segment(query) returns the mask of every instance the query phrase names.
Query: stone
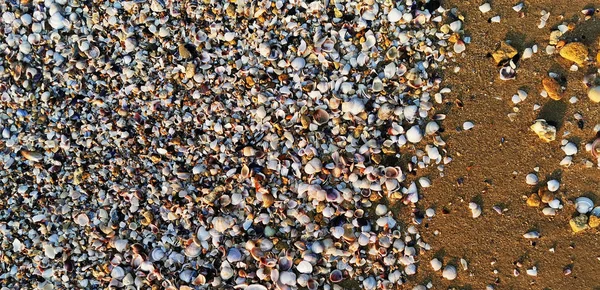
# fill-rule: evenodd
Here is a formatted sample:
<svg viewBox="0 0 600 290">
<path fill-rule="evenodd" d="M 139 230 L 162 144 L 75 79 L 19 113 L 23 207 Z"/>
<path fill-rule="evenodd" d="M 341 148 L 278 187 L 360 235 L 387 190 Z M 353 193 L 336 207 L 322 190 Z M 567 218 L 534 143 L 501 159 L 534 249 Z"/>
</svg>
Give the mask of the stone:
<svg viewBox="0 0 600 290">
<path fill-rule="evenodd" d="M 573 42 L 565 45 L 559 52 L 560 56 L 579 65 L 583 65 L 588 58 L 588 52 L 587 47 L 583 44 L 579 42 Z"/>
<path fill-rule="evenodd" d="M 541 200 L 538 194 L 536 193 L 532 193 L 527 200 L 527 205 L 530 207 L 539 207 L 541 203 Z"/>
<path fill-rule="evenodd" d="M 599 226 L 600 226 L 600 217 L 598 217 L 593 215 L 591 216 L 590 216 L 588 224 L 591 228 L 595 228 Z"/>
<path fill-rule="evenodd" d="M 501 42 L 500 46 L 492 53 L 492 57 L 497 65 L 498 65 L 511 59 L 516 55 L 517 55 L 518 51 L 513 47 L 505 42 Z"/>
<path fill-rule="evenodd" d="M 588 223 L 587 225 L 588 219 L 589 218 L 585 215 L 579 215 L 579 216 L 572 218 L 569 223 L 573 232 L 576 233 L 583 231 L 589 228 Z"/>
<path fill-rule="evenodd" d="M 562 98 L 563 90 L 561 85 L 554 79 L 549 77 L 545 77 L 542 81 L 542 84 L 544 89 L 548 94 L 548 96 L 554 100 L 559 100 Z"/>
</svg>

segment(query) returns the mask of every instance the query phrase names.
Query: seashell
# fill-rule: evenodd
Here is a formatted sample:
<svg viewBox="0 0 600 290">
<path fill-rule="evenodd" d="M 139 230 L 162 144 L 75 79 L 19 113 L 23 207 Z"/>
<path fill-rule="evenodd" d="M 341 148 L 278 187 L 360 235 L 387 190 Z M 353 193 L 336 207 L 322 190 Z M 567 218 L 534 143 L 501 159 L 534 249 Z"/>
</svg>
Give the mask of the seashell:
<svg viewBox="0 0 600 290">
<path fill-rule="evenodd" d="M 591 148 L 591 153 L 594 158 L 599 159 L 600 159 L 600 138 L 598 138 L 592 143 Z"/>
<path fill-rule="evenodd" d="M 115 279 L 122 279 L 125 275 L 125 271 L 122 267 L 118 266 L 115 266 L 111 271 L 111 277 Z"/>
<path fill-rule="evenodd" d="M 358 98 L 352 98 L 350 101 L 342 103 L 342 112 L 346 113 L 347 112 L 351 113 L 352 115 L 356 115 L 364 111 L 365 107 L 363 101 Z"/>
<path fill-rule="evenodd" d="M 121 252 L 127 247 L 128 241 L 123 239 L 119 239 L 114 242 L 114 248 L 119 252 Z"/>
<path fill-rule="evenodd" d="M 453 48 L 454 52 L 459 54 L 460 53 L 464 52 L 466 49 L 466 47 L 464 41 L 460 40 L 458 40 L 453 46 Z"/>
<path fill-rule="evenodd" d="M 287 271 L 291 269 L 293 263 L 290 257 L 286 255 L 284 256 L 279 258 L 278 265 L 278 269 L 281 271 Z"/>
<path fill-rule="evenodd" d="M 539 233 L 536 231 L 530 231 L 532 232 L 525 233 L 523 236 L 524 238 L 529 239 L 535 239 L 539 238 Z"/>
<path fill-rule="evenodd" d="M 296 274 L 292 272 L 288 271 L 284 271 L 280 273 L 279 278 L 279 282 L 280 282 L 285 285 L 293 286 L 296 285 Z"/>
<path fill-rule="evenodd" d="M 320 160 L 317 158 L 312 158 L 305 166 L 304 171 L 308 174 L 312 174 L 320 172 L 322 168 L 322 164 Z"/>
<path fill-rule="evenodd" d="M 378 92 L 382 91 L 384 86 L 381 80 L 377 77 L 373 80 L 372 87 L 373 92 Z"/>
<path fill-rule="evenodd" d="M 322 109 L 317 109 L 317 110 L 313 112 L 313 119 L 316 124 L 321 125 L 322 125 L 328 122 L 330 118 L 330 116 L 328 112 Z"/>
<path fill-rule="evenodd" d="M 483 13 L 486 13 L 490 11 L 491 9 L 491 5 L 489 3 L 485 3 L 479 6 L 479 10 Z"/>
<path fill-rule="evenodd" d="M 306 285 L 307 289 L 312 290 L 317 290 L 319 285 L 319 284 L 315 279 L 311 278 L 309 278 Z"/>
<path fill-rule="evenodd" d="M 363 280 L 363 289 L 370 290 L 374 290 L 376 287 L 377 286 L 377 282 L 374 277 L 371 276 Z"/>
<path fill-rule="evenodd" d="M 21 155 L 26 159 L 35 162 L 39 162 L 43 160 L 43 156 L 42 154 L 38 152 L 25 150 L 21 150 Z"/>
<path fill-rule="evenodd" d="M 449 24 L 451 30 L 454 32 L 458 32 L 462 27 L 462 22 L 459 20 L 457 20 Z"/>
<path fill-rule="evenodd" d="M 444 278 L 448 280 L 454 280 L 457 276 L 457 271 L 455 267 L 451 265 L 447 265 L 444 269 L 442 273 L 443 278 Z"/>
<path fill-rule="evenodd" d="M 372 31 L 369 30 L 366 34 L 365 32 L 365 41 L 366 42 L 362 43 L 362 50 L 365 51 L 371 49 L 376 43 L 376 39 Z"/>
<path fill-rule="evenodd" d="M 162 248 L 158 247 L 156 248 L 154 248 L 151 252 L 151 257 L 153 261 L 159 261 L 163 259 L 166 255 L 166 254 Z"/>
<path fill-rule="evenodd" d="M 600 101 L 600 86 L 596 86 L 591 88 L 590 88 L 588 92 L 588 97 L 591 101 L 595 103 L 599 103 Z"/>
<path fill-rule="evenodd" d="M 439 271 L 442 267 L 442 263 L 439 259 L 435 258 L 430 261 L 431 266 L 434 271 Z"/>
<path fill-rule="evenodd" d="M 481 207 L 477 204 L 473 202 L 470 202 L 469 205 L 469 207 L 472 213 L 472 217 L 475 218 L 479 217 L 480 216 L 482 212 Z"/>
<path fill-rule="evenodd" d="M 515 79 L 516 75 L 516 71 L 511 67 L 510 66 L 506 66 L 500 69 L 500 79 L 503 80 L 510 80 Z"/>
<path fill-rule="evenodd" d="M 560 183 L 556 180 L 551 180 L 547 182 L 547 187 L 550 192 L 554 192 L 558 190 L 560 185 Z"/>
<path fill-rule="evenodd" d="M 81 213 L 83 214 L 79 214 L 76 219 L 76 223 L 81 226 L 87 226 L 89 223 L 89 217 L 85 214 Z"/>
<path fill-rule="evenodd" d="M 389 48 L 386 53 L 386 57 L 390 60 L 394 60 L 399 56 L 397 48 L 394 46 L 390 48 Z"/>
<path fill-rule="evenodd" d="M 330 190 L 327 190 L 326 196 L 326 200 L 329 202 L 334 202 L 338 203 L 342 201 L 343 201 L 343 199 L 338 190 L 334 189 Z"/>
<path fill-rule="evenodd" d="M 402 14 L 398 9 L 394 8 L 392 9 L 391 9 L 387 16 L 388 21 L 392 23 L 398 22 L 402 18 Z"/>
<path fill-rule="evenodd" d="M 233 277 L 234 273 L 234 271 L 228 262 L 225 262 L 221 264 L 220 276 L 223 280 L 227 280 Z"/>
<path fill-rule="evenodd" d="M 184 250 L 185 257 L 186 256 L 192 258 L 199 256 L 202 251 L 202 249 L 195 243 L 190 243 Z"/>
<path fill-rule="evenodd" d="M 312 273 L 313 269 L 312 265 L 309 262 L 305 261 L 301 261 L 296 267 L 297 271 L 301 273 L 308 274 Z"/>
<path fill-rule="evenodd" d="M 550 125 L 543 119 L 539 119 L 534 122 L 534 124 L 530 127 L 532 131 L 534 131 L 538 136 L 538 137 L 544 141 L 549 142 L 555 140 L 556 136 L 556 127 Z"/>
<path fill-rule="evenodd" d="M 414 143 L 419 143 L 422 139 L 422 134 L 420 129 L 419 126 L 415 125 L 406 131 L 406 138 L 409 142 Z"/>
<path fill-rule="evenodd" d="M 532 173 L 531 173 L 526 176 L 526 183 L 529 185 L 536 185 L 538 182 L 538 178 L 536 174 Z"/>
<path fill-rule="evenodd" d="M 595 207 L 591 212 L 591 216 L 592 215 L 599 217 L 600 217 L 600 206 Z"/>
<path fill-rule="evenodd" d="M 193 285 L 198 286 L 205 285 L 206 283 L 206 277 L 203 275 L 202 274 L 198 274 L 197 276 L 192 282 Z M 248 289 L 247 287 L 246 289 Z"/>
<path fill-rule="evenodd" d="M 240 251 L 236 248 L 230 248 L 227 253 L 227 260 L 232 263 L 236 262 L 241 261 L 243 257 L 241 251 Z"/>
<path fill-rule="evenodd" d="M 321 48 L 322 50 L 326 52 L 332 52 L 334 49 L 335 42 L 330 38 L 328 38 L 322 43 Z"/>
<path fill-rule="evenodd" d="M 533 50 L 530 48 L 526 48 L 523 53 L 522 57 L 520 58 L 524 59 L 528 59 L 531 58 L 533 54 Z"/>
<path fill-rule="evenodd" d="M 580 197 L 575 200 L 575 205 L 578 212 L 582 214 L 585 214 L 591 211 L 594 207 L 593 201 L 589 198 L 585 197 Z"/>
<path fill-rule="evenodd" d="M 250 284 L 252 285 L 248 285 L 245 289 L 246 290 L 266 290 L 268 289 L 264 286 L 259 284 Z"/>
<path fill-rule="evenodd" d="M 301 57 L 296 57 L 291 63 L 291 67 L 295 70 L 297 71 L 302 69 L 305 67 L 306 63 L 305 59 Z"/>
<path fill-rule="evenodd" d="M 179 277 L 180 279 L 186 283 L 190 283 L 192 281 L 194 273 L 193 270 L 188 269 L 180 272 Z"/>
<path fill-rule="evenodd" d="M 394 179 L 398 177 L 400 173 L 400 171 L 398 168 L 394 167 L 389 167 L 385 168 L 385 177 L 387 178 Z"/>
</svg>

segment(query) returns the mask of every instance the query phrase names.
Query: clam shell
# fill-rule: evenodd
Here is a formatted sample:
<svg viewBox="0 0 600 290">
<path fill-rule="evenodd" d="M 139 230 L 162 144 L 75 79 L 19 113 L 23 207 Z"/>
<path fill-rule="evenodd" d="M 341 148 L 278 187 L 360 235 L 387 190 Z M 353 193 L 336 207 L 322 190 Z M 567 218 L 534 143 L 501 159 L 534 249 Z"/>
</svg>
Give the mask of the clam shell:
<svg viewBox="0 0 600 290">
<path fill-rule="evenodd" d="M 593 209 L 594 207 L 593 201 L 589 198 L 585 197 L 580 197 L 575 200 L 575 202 L 576 208 L 579 213 L 583 214 L 587 213 Z"/>
<path fill-rule="evenodd" d="M 39 162 L 43 160 L 43 156 L 41 153 L 33 151 L 23 150 L 22 149 L 21 154 L 25 159 L 26 159 L 30 161 L 37 162 Z"/>
<path fill-rule="evenodd" d="M 317 109 L 317 110 L 313 112 L 313 119 L 316 124 L 321 125 L 322 125 L 328 122 L 330 118 L 330 116 L 328 112 L 322 109 Z"/>
<path fill-rule="evenodd" d="M 199 256 L 201 252 L 201 248 L 195 243 L 191 243 L 185 248 L 184 253 L 185 255 L 192 258 L 195 257 Z"/>
<path fill-rule="evenodd" d="M 338 283 L 342 281 L 343 279 L 343 273 L 339 270 L 335 269 L 337 270 L 332 271 L 329 276 L 329 280 L 333 283 Z"/>
</svg>

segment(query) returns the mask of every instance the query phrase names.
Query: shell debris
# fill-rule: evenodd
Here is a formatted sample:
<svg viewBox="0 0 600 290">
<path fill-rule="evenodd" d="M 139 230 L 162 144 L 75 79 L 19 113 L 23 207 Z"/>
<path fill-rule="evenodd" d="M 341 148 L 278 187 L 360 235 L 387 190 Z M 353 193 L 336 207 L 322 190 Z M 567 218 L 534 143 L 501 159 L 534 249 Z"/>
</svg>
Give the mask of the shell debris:
<svg viewBox="0 0 600 290">
<path fill-rule="evenodd" d="M 410 0 L 397 2 L 271 1 L 176 1 L 172 0 L 96 1 L 55 0 L 41 1 L 12 0 L 0 2 L 3 57 L 0 61 L 0 125 L 4 154 L 1 158 L 2 190 L 13 194 L 0 213 L 3 285 L 9 288 L 107 288 L 214 289 L 232 286 L 249 290 L 292 289 L 336 289 L 346 280 L 356 280 L 364 289 L 395 288 L 417 272 L 420 255 L 432 248 L 418 231 L 422 217 L 412 216 L 415 225 L 405 226 L 392 207 L 401 203 L 414 208 L 444 168 L 452 159 L 444 139 L 444 98 L 450 98 L 451 90 L 442 86 L 443 70 L 468 53 L 471 39 L 465 32 L 465 18 L 457 9 Z M 436 213 L 428 209 L 429 219 Z"/>
</svg>

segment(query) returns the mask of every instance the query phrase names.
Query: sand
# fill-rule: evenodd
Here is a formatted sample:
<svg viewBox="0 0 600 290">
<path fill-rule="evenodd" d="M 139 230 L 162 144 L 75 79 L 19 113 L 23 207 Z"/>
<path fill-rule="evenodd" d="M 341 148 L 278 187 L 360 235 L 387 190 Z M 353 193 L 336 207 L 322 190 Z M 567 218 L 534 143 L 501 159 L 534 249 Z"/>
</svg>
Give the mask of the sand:
<svg viewBox="0 0 600 290">
<path fill-rule="evenodd" d="M 432 281 L 435 290 L 455 287 L 459 289 L 484 289 L 487 284 L 494 284 L 497 289 L 600 289 L 600 231 L 596 229 L 573 235 L 568 222 L 576 211 L 573 205 L 568 204 L 553 217 L 544 216 L 539 208 L 527 207 L 524 197 L 536 189 L 525 183 L 525 176 L 539 166 L 540 183 L 555 177 L 561 182 L 560 194 L 568 201 L 585 194 L 598 204 L 600 177 L 600 169 L 586 168 L 582 163 L 583 159 L 591 160 L 590 152 L 585 152 L 584 145 L 595 137 L 593 129 L 600 120 L 600 104 L 589 102 L 582 80 L 586 71 L 596 69 L 592 67 L 583 68 L 576 72 L 569 71 L 570 64 L 556 55 L 549 56 L 544 52 L 551 29 L 561 23 L 560 14 L 567 19 L 582 17 L 581 10 L 593 1 L 526 1 L 523 18 L 512 9 L 513 1 L 492 1 L 492 11 L 482 14 L 478 9 L 480 1 L 444 1 L 444 7 L 457 7 L 465 17 L 466 32 L 473 38 L 464 55 L 455 64 L 461 68 L 458 74 L 447 68 L 444 77 L 444 84 L 452 88 L 446 108 L 439 111 L 449 115 L 443 124 L 445 130 L 443 137 L 454 160 L 446 168 L 442 178 L 433 169 L 430 175 L 433 186 L 422 192 L 424 200 L 419 201 L 420 208 L 434 207 L 438 215 L 420 226 L 422 234 L 434 250 L 419 254 L 421 262 L 416 276 L 410 278 L 407 284 L 412 286 Z M 531 58 L 519 61 L 516 80 L 503 81 L 498 78 L 499 69 L 487 55 L 502 40 L 511 40 L 513 46 L 521 52 L 535 43 L 541 50 Z M 555 101 L 540 96 L 541 80 L 550 70 L 565 76 L 567 80 L 566 99 Z M 591 20 L 578 22 L 576 29 L 565 39 L 578 38 L 587 45 L 595 56 L 600 28 L 600 20 L 597 16 Z M 543 142 L 528 128 L 541 113 L 533 110 L 534 104 L 542 105 L 542 116 L 558 124 L 557 140 L 549 143 Z M 458 278 L 452 281 L 443 280 L 440 272 L 433 272 L 428 261 L 435 257 L 441 258 L 445 263 L 453 263 L 459 267 Z M 570 134 L 565 138 L 577 144 L 579 151 L 574 157 L 572 166 L 565 168 L 558 165 L 565 153 L 560 149 L 560 141 L 567 130 Z M 511 97 L 519 89 L 524 89 L 530 96 L 516 107 L 520 109 L 513 123 L 506 115 L 514 111 Z M 472 219 L 467 203 L 474 200 L 479 201 L 483 208 L 482 217 Z M 537 27 L 542 8 L 551 13 L 549 22 L 542 30 Z M 528 241 L 521 235 L 533 229 L 540 231 L 541 239 Z M 456 131 L 466 121 L 473 121 L 476 127 L 468 131 Z M 583 114 L 584 128 L 579 130 L 574 113 Z M 527 276 L 524 271 L 536 265 L 538 272 L 537 277 Z M 459 261 L 461 257 L 469 262 L 469 271 L 462 271 Z M 495 205 L 500 205 L 508 209 L 502 216 L 491 208 Z M 501 23 L 488 23 L 488 18 L 501 15 Z M 574 105 L 567 101 L 572 95 L 580 99 Z M 563 273 L 564 267 L 571 267 L 572 273 L 566 277 Z M 462 101 L 462 109 L 454 104 L 455 99 Z M 512 273 L 517 267 L 521 273 L 517 278 Z M 461 187 L 457 182 L 458 178 L 463 180 Z M 521 269 L 514 265 L 518 262 L 522 264 Z M 446 207 L 448 214 L 441 213 Z"/>
</svg>

